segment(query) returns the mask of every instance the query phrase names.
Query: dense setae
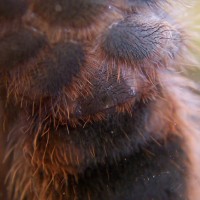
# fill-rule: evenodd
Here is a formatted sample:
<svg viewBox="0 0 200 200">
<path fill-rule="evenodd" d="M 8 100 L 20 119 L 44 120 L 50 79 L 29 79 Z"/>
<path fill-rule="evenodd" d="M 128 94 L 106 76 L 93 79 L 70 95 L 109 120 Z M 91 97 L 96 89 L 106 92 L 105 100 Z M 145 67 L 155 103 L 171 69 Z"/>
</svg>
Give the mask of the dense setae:
<svg viewBox="0 0 200 200">
<path fill-rule="evenodd" d="M 171 5 L 165 0 L 47 0 L 0 0 L 0 123 L 0 199 L 11 200 L 199 200 L 199 130 L 199 99 L 196 93 L 196 86 L 179 73 L 187 65 L 191 65 L 186 33 L 179 22 L 171 16 L 172 11 L 179 11 L 181 4 Z"/>
</svg>

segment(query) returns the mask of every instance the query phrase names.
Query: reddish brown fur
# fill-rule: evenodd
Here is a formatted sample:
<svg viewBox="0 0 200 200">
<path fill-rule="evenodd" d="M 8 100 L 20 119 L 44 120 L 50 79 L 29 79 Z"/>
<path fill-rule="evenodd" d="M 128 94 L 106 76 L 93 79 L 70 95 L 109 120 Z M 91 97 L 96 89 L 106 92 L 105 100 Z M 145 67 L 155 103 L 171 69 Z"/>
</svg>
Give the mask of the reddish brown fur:
<svg viewBox="0 0 200 200">
<path fill-rule="evenodd" d="M 84 173 L 87 168 L 97 164 L 104 165 L 109 158 L 112 163 L 117 163 L 123 158 L 124 154 L 128 155 L 135 152 L 130 152 L 126 148 L 132 145 L 132 134 L 123 133 L 122 142 L 117 145 L 110 137 L 105 143 L 101 141 L 102 153 L 97 145 L 99 141 L 85 145 L 85 137 L 77 134 L 79 130 L 94 124 L 107 121 L 109 113 L 115 113 L 115 115 L 125 114 L 139 120 L 141 116 L 137 109 L 134 113 L 134 108 L 141 104 L 146 106 L 148 111 L 141 121 L 144 126 L 140 137 L 144 137 L 144 142 L 153 141 L 159 146 L 161 140 L 167 143 L 174 135 L 179 137 L 184 141 L 181 145 L 187 154 L 188 159 L 186 165 L 189 170 L 186 179 L 188 200 L 199 200 L 200 194 L 199 190 L 200 182 L 199 168 L 200 164 L 198 145 L 199 141 L 199 96 L 190 92 L 197 88 L 188 80 L 179 76 L 177 72 L 180 68 L 179 64 L 183 56 L 187 56 L 183 31 L 170 22 L 154 19 L 153 11 L 145 9 L 143 5 L 139 6 L 133 5 L 132 9 L 120 1 L 109 1 L 112 9 L 108 9 L 99 16 L 94 18 L 94 24 L 79 28 L 71 26 L 66 34 L 66 27 L 52 25 L 40 18 L 33 10 L 34 2 L 28 3 L 28 7 L 25 13 L 16 20 L 6 21 L 0 17 L 0 24 L 3 28 L 0 32 L 0 41 L 10 32 L 27 29 L 40 37 L 45 37 L 45 46 L 38 50 L 37 55 L 17 65 L 14 69 L 7 71 L 6 66 L 0 66 L 1 72 L 1 103 L 0 118 L 2 123 L 0 133 L 0 145 L 2 149 L 0 153 L 0 163 L 5 159 L 5 164 L 0 164 L 1 175 L 0 180 L 0 198 L 16 200 L 31 200 L 80 199 L 76 185 L 79 181 L 80 175 Z M 158 24 L 161 33 L 158 46 L 155 46 L 155 51 L 142 60 L 122 59 L 108 54 L 103 46 L 109 30 L 131 13 L 132 17 L 137 10 L 141 11 L 144 19 L 140 15 L 134 18 L 139 26 L 150 23 L 153 27 Z M 56 44 L 69 41 L 81 42 L 84 47 L 86 61 L 79 72 L 73 78 L 70 86 L 65 85 L 56 97 L 50 94 L 46 94 L 33 86 L 34 81 L 32 70 L 43 77 L 46 73 L 45 69 L 38 67 L 37 63 L 44 61 L 46 57 L 53 57 L 52 50 Z M 106 91 L 104 86 L 108 83 L 114 87 L 110 96 L 103 95 Z M 116 88 L 123 91 L 116 103 L 112 98 Z M 100 95 L 99 104 L 94 105 L 97 100 L 95 94 Z M 132 94 L 125 90 L 125 86 L 131 88 Z M 153 153 L 147 149 L 146 153 L 151 157 Z M 178 168 L 182 168 L 179 163 L 173 162 Z M 63 134 L 63 129 L 68 131 L 68 135 Z M 127 84 L 123 87 L 118 86 L 124 82 Z M 76 136 L 70 136 L 70 130 Z M 153 15 L 152 19 L 145 17 Z M 179 35 L 178 40 L 174 35 Z M 148 132 L 148 136 L 142 134 Z M 90 199 L 90 193 L 88 193 L 88 199 Z M 124 99 L 123 95 L 129 97 Z M 114 149 L 114 153 L 109 150 Z M 74 181 L 72 185 L 68 184 Z"/>
</svg>

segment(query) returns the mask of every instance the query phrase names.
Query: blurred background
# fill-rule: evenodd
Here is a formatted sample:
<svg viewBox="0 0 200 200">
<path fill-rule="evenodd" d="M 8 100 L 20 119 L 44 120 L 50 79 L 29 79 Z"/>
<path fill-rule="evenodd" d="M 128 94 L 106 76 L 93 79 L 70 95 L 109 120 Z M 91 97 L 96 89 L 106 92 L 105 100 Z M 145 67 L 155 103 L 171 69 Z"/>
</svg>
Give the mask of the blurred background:
<svg viewBox="0 0 200 200">
<path fill-rule="evenodd" d="M 188 38 L 192 41 L 192 48 L 193 53 L 195 56 L 196 62 L 194 62 L 194 66 L 192 66 L 188 68 L 189 70 L 187 75 L 194 80 L 199 82 L 200 84 L 200 0 L 188 0 L 190 1 L 183 0 L 185 5 L 186 5 L 186 9 L 190 10 L 189 11 L 187 15 L 188 16 L 184 16 L 186 12 L 184 12 L 182 13 L 184 17 L 189 17 L 184 21 L 188 21 L 188 23 L 190 23 L 185 26 L 189 28 L 187 29 L 191 29 L 191 31 L 189 31 L 191 35 L 189 36 L 192 38 Z M 190 20 L 187 19 L 189 18 Z"/>
</svg>

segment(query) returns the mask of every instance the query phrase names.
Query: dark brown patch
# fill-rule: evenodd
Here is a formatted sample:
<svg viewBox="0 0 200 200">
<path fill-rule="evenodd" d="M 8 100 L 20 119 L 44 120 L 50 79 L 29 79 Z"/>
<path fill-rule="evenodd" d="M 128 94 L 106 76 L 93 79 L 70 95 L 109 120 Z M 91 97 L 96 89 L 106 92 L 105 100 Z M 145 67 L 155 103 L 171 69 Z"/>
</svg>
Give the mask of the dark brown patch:
<svg viewBox="0 0 200 200">
<path fill-rule="evenodd" d="M 26 0 L 0 0 L 0 21 L 5 20 L 12 20 L 17 18 L 23 15 L 25 12 L 27 5 Z"/>
<path fill-rule="evenodd" d="M 33 11 L 50 24 L 55 25 L 79 28 L 83 27 L 88 26 L 92 23 L 93 23 L 96 18 L 108 9 L 108 1 L 106 0 L 101 1 L 99 0 L 78 0 L 74 1 L 66 0 L 58 0 L 60 1 L 49 0 L 41 2 L 40 0 L 34 0 L 33 5 Z"/>
<path fill-rule="evenodd" d="M 70 86 L 71 83 L 74 77 L 78 75 L 80 72 L 80 68 L 83 67 L 85 60 L 85 56 L 81 44 L 67 42 L 69 43 L 63 43 L 57 44 L 53 47 L 52 52 L 43 59 L 34 64 L 36 65 L 35 66 L 30 73 L 30 79 L 32 79 L 33 83 L 32 82 L 33 87 L 38 87 L 38 91 L 39 89 L 41 93 L 46 94 L 53 95 L 59 93 L 62 88 Z"/>
<path fill-rule="evenodd" d="M 45 41 L 43 37 L 31 31 L 22 28 L 22 29 L 17 31 L 6 34 L 4 37 L 0 38 L 0 68 L 6 70 L 10 70 L 14 67 L 27 61 L 31 58 L 35 56 L 41 48 L 45 45 Z"/>
</svg>

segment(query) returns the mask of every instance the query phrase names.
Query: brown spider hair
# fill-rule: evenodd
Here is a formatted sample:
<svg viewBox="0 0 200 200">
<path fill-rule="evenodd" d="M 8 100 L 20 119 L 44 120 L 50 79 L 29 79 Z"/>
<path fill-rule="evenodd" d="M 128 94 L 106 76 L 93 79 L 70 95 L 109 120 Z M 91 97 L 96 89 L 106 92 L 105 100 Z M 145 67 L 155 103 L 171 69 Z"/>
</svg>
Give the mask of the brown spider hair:
<svg viewBox="0 0 200 200">
<path fill-rule="evenodd" d="M 199 99 L 195 91 L 197 86 L 179 74 L 181 63 L 189 62 L 185 30 L 171 16 L 167 8 L 169 2 L 165 0 L 78 0 L 74 1 L 66 0 L 49 0 L 43 1 L 31 0 L 0 0 L 0 24 L 2 28 L 0 32 L 1 110 L 1 118 L 2 124 L 0 133 L 2 148 L 0 159 L 5 161 L 0 166 L 3 171 L 1 193 L 3 199 L 18 200 L 50 200 L 57 199 L 64 200 L 79 199 L 83 200 L 118 199 L 198 200 L 198 181 L 199 176 L 198 167 L 198 125 Z"/>
</svg>

